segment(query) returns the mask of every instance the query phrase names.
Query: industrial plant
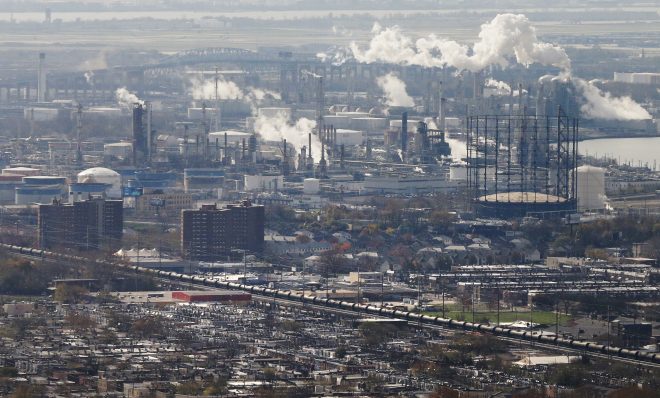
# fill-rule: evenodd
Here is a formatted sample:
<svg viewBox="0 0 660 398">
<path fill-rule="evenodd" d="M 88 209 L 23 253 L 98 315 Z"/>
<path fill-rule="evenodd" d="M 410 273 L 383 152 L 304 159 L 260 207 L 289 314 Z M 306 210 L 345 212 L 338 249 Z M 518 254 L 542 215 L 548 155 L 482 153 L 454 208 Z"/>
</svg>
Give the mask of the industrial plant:
<svg viewBox="0 0 660 398">
<path fill-rule="evenodd" d="M 307 0 L 215 3 L 198 0 L 125 2 L 24 0 L 1 4 L 0 140 L 0 395 L 15 397 L 224 397 L 391 396 L 414 397 L 652 397 L 660 386 L 660 169 L 657 164 L 660 145 L 660 9 L 653 4 L 562 0 L 541 9 L 522 1 L 441 3 L 429 1 L 322 3 Z"/>
</svg>

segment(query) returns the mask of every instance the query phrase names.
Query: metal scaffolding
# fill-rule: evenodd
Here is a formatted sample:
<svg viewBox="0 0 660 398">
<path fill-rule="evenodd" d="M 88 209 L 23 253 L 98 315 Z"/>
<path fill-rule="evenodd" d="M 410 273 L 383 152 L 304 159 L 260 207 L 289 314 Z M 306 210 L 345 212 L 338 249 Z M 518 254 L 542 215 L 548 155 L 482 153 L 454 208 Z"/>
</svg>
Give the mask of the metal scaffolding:
<svg viewBox="0 0 660 398">
<path fill-rule="evenodd" d="M 493 116 L 472 116 L 467 119 L 468 186 L 476 203 L 493 209 L 500 203 L 508 205 L 508 209 L 517 210 L 513 205 L 521 205 L 523 211 L 534 211 L 533 206 L 552 211 L 552 203 L 560 205 L 561 210 L 573 210 L 576 200 L 576 180 L 573 176 L 577 161 L 577 139 L 579 127 L 577 119 L 568 117 L 560 107 L 556 116 L 505 115 Z"/>
</svg>

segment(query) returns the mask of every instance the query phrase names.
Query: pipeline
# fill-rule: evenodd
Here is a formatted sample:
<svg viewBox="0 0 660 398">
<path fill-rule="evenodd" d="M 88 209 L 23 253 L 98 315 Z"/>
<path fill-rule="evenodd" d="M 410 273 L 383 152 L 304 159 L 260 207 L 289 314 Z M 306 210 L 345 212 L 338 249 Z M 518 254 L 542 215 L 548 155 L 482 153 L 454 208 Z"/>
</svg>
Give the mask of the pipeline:
<svg viewBox="0 0 660 398">
<path fill-rule="evenodd" d="M 559 347 L 580 350 L 621 358 L 656 364 L 660 364 L 660 353 L 652 353 L 599 344 L 594 342 L 563 338 L 558 336 L 535 334 L 530 331 L 518 330 L 483 324 L 430 316 L 417 313 L 392 309 L 369 304 L 361 304 L 320 297 L 305 295 L 287 290 L 281 290 L 216 280 L 196 275 L 184 274 L 107 261 L 100 259 L 95 260 L 84 257 L 32 248 L 4 244 L 0 244 L 0 248 L 23 255 L 35 256 L 59 260 L 82 261 L 91 261 L 104 266 L 113 266 L 127 271 L 151 275 L 159 278 L 201 285 L 208 287 L 236 290 L 240 290 L 251 293 L 281 299 L 358 312 L 371 315 L 405 320 L 417 323 L 459 330 L 486 333 L 498 336 L 555 345 Z"/>
</svg>

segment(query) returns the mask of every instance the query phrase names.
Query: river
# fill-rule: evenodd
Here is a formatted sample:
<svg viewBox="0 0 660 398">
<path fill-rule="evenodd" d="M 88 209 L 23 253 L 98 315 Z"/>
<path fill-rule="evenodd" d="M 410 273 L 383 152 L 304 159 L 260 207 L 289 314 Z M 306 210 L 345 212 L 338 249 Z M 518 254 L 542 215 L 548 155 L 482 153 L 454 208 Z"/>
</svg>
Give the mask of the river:
<svg viewBox="0 0 660 398">
<path fill-rule="evenodd" d="M 578 144 L 579 154 L 600 157 L 604 156 L 615 159 L 621 163 L 631 163 L 637 167 L 640 163 L 651 168 L 660 167 L 660 137 L 647 137 L 643 138 L 614 138 L 598 139 L 582 141 Z"/>
</svg>

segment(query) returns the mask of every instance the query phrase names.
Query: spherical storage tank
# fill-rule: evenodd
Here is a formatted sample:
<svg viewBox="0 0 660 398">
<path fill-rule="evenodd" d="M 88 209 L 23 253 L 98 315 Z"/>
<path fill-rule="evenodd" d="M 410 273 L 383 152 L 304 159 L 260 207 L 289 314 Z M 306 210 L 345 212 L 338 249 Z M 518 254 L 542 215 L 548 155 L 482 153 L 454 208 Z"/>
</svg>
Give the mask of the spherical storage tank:
<svg viewBox="0 0 660 398">
<path fill-rule="evenodd" d="M 120 174 L 110 169 L 99 167 L 98 167 L 85 170 L 78 174 L 77 177 L 78 183 L 101 183 L 111 185 L 106 192 L 107 197 L 112 198 L 121 198 L 122 194 L 121 187 L 121 178 Z"/>
<path fill-rule="evenodd" d="M 577 169 L 577 187 L 578 211 L 594 210 L 599 210 L 604 208 L 606 199 L 605 192 L 605 171 L 601 168 L 590 166 L 582 166 Z"/>
</svg>

